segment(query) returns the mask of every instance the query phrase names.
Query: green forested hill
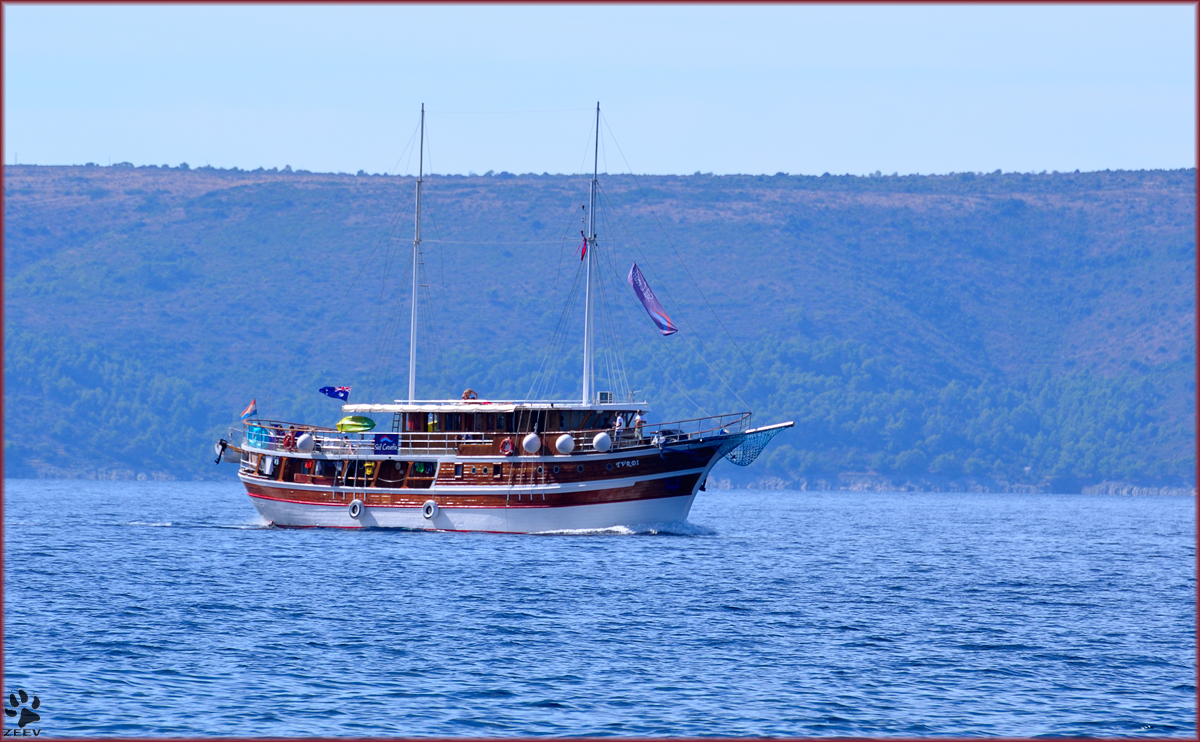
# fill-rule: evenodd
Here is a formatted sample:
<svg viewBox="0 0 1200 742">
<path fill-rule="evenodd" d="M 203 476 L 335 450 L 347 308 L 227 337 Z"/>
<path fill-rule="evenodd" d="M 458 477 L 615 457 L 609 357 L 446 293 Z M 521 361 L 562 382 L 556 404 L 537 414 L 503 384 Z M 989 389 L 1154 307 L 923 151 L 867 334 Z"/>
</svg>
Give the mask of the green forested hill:
<svg viewBox="0 0 1200 742">
<path fill-rule="evenodd" d="M 723 465 L 716 476 L 808 484 L 846 474 L 939 486 L 1075 488 L 1102 481 L 1179 484 L 1193 481 L 1195 414 L 1195 170 L 1175 171 L 877 177 L 827 176 L 603 176 L 599 222 L 609 316 L 598 370 L 601 388 L 612 386 L 608 348 L 619 344 L 628 382 L 659 420 L 752 408 L 762 422 L 798 421 L 747 471 Z M 355 402 L 405 394 L 413 178 L 171 168 L 18 166 L 5 169 L 5 465 L 8 476 L 232 476 L 211 464 L 211 443 L 254 396 L 265 415 L 331 422 L 338 405 L 314 391 L 323 384 L 353 385 Z M 579 229 L 587 178 L 504 174 L 474 177 L 431 176 L 426 186 L 420 397 L 455 395 L 468 386 L 491 398 L 577 394 L 580 357 L 579 307 L 560 325 L 561 309 L 577 277 Z M 658 337 L 623 290 L 623 275 L 636 259 L 683 330 L 670 338 Z"/>
</svg>

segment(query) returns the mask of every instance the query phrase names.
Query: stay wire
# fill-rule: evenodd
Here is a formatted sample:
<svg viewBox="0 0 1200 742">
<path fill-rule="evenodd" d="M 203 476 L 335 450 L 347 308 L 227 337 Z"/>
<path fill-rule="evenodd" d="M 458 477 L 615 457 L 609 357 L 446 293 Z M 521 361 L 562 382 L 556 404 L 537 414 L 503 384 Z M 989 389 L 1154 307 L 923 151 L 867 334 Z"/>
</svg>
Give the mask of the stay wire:
<svg viewBox="0 0 1200 742">
<path fill-rule="evenodd" d="M 575 273 L 570 292 L 564 304 L 564 311 L 560 316 L 560 321 L 555 331 L 549 351 L 546 378 L 542 388 L 543 393 L 547 396 L 557 387 L 558 380 L 570 356 L 565 352 L 570 332 L 574 327 L 574 317 L 584 289 L 584 269 L 581 262 Z"/>
<path fill-rule="evenodd" d="M 663 373 L 664 377 L 671 383 L 682 396 L 704 415 L 709 415 L 708 411 L 694 400 L 665 368 L 654 353 L 652 346 L 643 339 L 642 343 L 653 360 Z M 617 268 L 614 261 L 616 254 L 614 249 L 611 253 L 601 253 L 608 263 L 609 274 L 612 278 L 621 288 L 616 289 L 616 294 L 620 295 L 623 289 L 627 290 L 621 276 L 621 272 Z M 607 216 L 610 211 L 624 229 L 624 224 L 620 222 L 615 209 L 602 190 L 603 202 L 608 202 L 609 208 L 600 211 L 600 215 L 604 220 L 605 230 L 613 230 Z M 655 331 L 656 335 L 682 376 L 684 373 L 683 368 L 669 346 L 669 344 L 663 336 Z M 625 320 L 627 327 L 641 327 L 640 323 L 631 320 L 623 302 L 615 302 Z M 626 378 L 626 387 L 631 390 L 632 386 Z M 637 247 L 636 241 L 629 235 L 631 242 Z M 611 243 L 616 244 L 615 237 Z M 616 234 L 614 229 L 612 234 Z"/>
<path fill-rule="evenodd" d="M 641 341 L 647 352 L 663 374 L 676 390 L 704 416 L 708 416 L 710 412 L 698 403 L 688 394 L 684 388 L 670 373 L 654 353 L 653 344 L 649 343 L 642 336 Z M 652 332 L 664 349 L 682 378 L 686 373 L 664 336 L 655 328 Z M 644 322 L 634 321 L 630 319 L 624 303 L 618 303 L 618 307 L 626 319 L 627 325 L 631 327 L 645 327 Z M 620 274 L 615 265 L 610 263 L 611 270 L 619 279 Z"/>
<path fill-rule="evenodd" d="M 538 390 L 547 391 L 551 385 L 550 378 L 553 369 L 557 368 L 562 362 L 561 354 L 556 353 L 560 340 L 565 338 L 565 326 L 569 326 L 569 321 L 574 298 L 577 294 L 581 270 L 577 269 L 572 286 L 564 302 L 563 310 L 559 316 L 538 370 L 535 374 L 529 393 L 530 398 L 535 398 Z M 555 371 L 555 379 L 558 377 Z"/>
<path fill-rule="evenodd" d="M 601 113 L 601 118 L 609 134 L 621 155 L 632 178 L 656 223 L 666 239 L 676 257 L 708 308 L 737 351 L 739 355 L 762 385 L 768 396 L 768 404 L 774 407 L 774 395 L 771 387 L 758 373 L 754 366 L 746 357 L 744 353 L 713 308 L 680 255 L 669 235 L 663 226 L 638 180 L 605 118 Z"/>
<path fill-rule="evenodd" d="M 391 323 L 389 314 L 383 310 L 387 303 L 385 299 L 388 284 L 388 280 L 397 251 L 395 244 L 390 244 L 385 256 L 381 279 L 379 300 L 374 303 L 374 317 L 371 328 L 371 335 L 376 341 L 368 368 L 368 395 L 373 394 L 382 359 L 381 354 L 383 348 L 387 343 L 389 332 L 388 327 Z"/>
<path fill-rule="evenodd" d="M 409 139 L 396 162 L 388 173 L 394 176 L 399 167 L 401 161 L 405 159 L 405 154 L 409 154 L 409 164 L 411 164 L 411 148 L 420 130 L 420 121 L 418 117 Z"/>
<path fill-rule="evenodd" d="M 394 356 L 399 334 L 399 327 L 401 323 L 403 300 L 408 295 L 404 292 L 397 290 L 394 294 L 387 324 L 383 333 L 377 336 L 376 348 L 372 360 L 368 380 L 368 398 L 373 397 L 376 388 L 385 384 L 390 374 L 391 364 Z M 415 267 L 410 253 L 402 278 L 407 278 Z"/>
<path fill-rule="evenodd" d="M 675 306 L 680 322 L 684 324 L 690 332 L 685 335 L 685 341 L 693 351 L 709 369 L 746 409 L 751 410 L 750 406 L 713 365 L 707 359 L 708 350 L 699 334 L 692 325 L 667 288 L 665 282 L 661 281 L 654 271 L 652 266 L 637 242 L 617 215 L 617 220 L 621 227 L 625 231 L 647 268 L 660 286 L 670 302 Z M 691 336 L 695 336 L 703 352 L 697 351 L 695 347 L 691 342 Z M 608 205 L 612 208 L 606 192 L 601 189 L 601 194 Z"/>
<path fill-rule="evenodd" d="M 605 306 L 600 318 L 605 322 L 612 361 L 613 386 L 622 388 L 627 394 L 631 389 L 625 367 L 623 344 L 619 344 L 619 336 L 615 313 L 612 308 L 615 305 L 619 306 L 620 291 L 616 283 L 618 274 L 615 268 L 617 245 L 615 240 L 610 243 L 609 249 L 600 253 L 604 260 L 600 264 L 601 283 L 604 292 L 603 297 Z M 604 228 L 607 234 L 611 228 L 608 217 L 608 210 L 603 210 L 597 215 L 602 219 Z M 606 266 L 609 270 L 605 271 Z"/>
</svg>

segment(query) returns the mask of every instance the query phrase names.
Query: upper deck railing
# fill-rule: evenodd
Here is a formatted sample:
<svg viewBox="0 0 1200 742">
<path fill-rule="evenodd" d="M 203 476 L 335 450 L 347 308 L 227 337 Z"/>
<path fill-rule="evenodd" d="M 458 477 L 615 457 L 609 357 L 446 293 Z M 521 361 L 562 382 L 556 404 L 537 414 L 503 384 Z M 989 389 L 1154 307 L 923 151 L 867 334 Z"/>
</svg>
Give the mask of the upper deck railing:
<svg viewBox="0 0 1200 742">
<path fill-rule="evenodd" d="M 454 454 L 490 456 L 503 455 L 501 445 L 505 438 L 511 439 L 512 456 L 545 455 L 560 456 L 554 444 L 564 433 L 571 435 L 575 445 L 570 455 L 598 453 L 593 441 L 600 432 L 608 432 L 611 444 L 610 451 L 663 446 L 704 438 L 745 432 L 750 426 L 751 412 L 738 413 L 645 425 L 640 429 L 626 428 L 618 434 L 613 428 L 572 431 L 540 431 L 541 448 L 532 455 L 523 449 L 522 442 L 528 432 L 478 431 L 451 432 L 373 431 L 366 433 L 344 433 L 330 428 L 270 420 L 253 420 L 240 427 L 230 429 L 229 441 L 234 447 L 252 452 L 281 453 L 317 458 L 383 458 L 387 457 Z M 306 433 L 313 437 L 312 452 L 300 452 L 297 445 L 299 437 Z M 398 437 L 395 449 L 380 443 L 379 434 Z"/>
</svg>

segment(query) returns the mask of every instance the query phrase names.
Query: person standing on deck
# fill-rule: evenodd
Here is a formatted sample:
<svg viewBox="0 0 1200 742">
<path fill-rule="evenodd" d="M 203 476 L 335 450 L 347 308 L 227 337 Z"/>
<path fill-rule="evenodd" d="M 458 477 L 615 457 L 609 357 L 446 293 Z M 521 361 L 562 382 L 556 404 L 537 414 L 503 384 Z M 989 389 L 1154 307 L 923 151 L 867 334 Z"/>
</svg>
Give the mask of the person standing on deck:
<svg viewBox="0 0 1200 742">
<path fill-rule="evenodd" d="M 622 413 L 617 413 L 615 421 L 613 425 L 614 433 L 614 441 L 618 446 L 621 440 L 622 434 L 625 428 L 625 422 Z"/>
<path fill-rule="evenodd" d="M 633 419 L 633 424 L 635 440 L 640 444 L 643 439 L 643 428 L 645 424 L 645 419 L 642 415 L 642 411 L 638 409 Z"/>
</svg>

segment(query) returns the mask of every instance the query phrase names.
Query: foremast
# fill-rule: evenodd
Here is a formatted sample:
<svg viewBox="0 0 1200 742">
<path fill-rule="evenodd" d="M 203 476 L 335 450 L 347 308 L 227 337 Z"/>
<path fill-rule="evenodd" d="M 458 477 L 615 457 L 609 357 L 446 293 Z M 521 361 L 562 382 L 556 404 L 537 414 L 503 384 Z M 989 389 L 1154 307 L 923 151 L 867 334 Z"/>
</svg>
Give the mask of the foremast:
<svg viewBox="0 0 1200 742">
<path fill-rule="evenodd" d="M 594 171 L 590 189 L 589 224 L 584 247 L 586 252 L 585 283 L 585 302 L 582 398 L 582 404 L 587 405 L 592 404 L 594 395 L 592 307 L 591 282 L 592 263 L 596 245 L 595 214 L 596 199 L 598 184 L 598 145 L 600 109 L 598 101 L 596 108 L 596 136 L 594 158 Z"/>
</svg>

